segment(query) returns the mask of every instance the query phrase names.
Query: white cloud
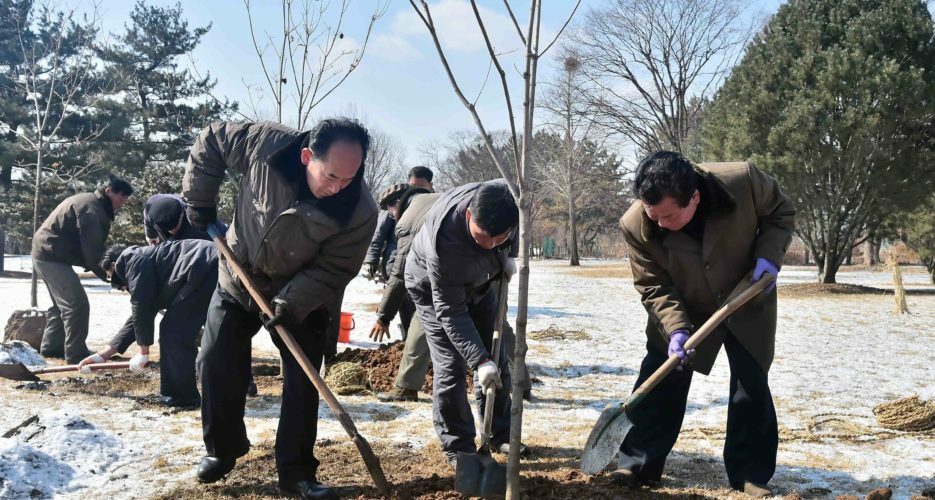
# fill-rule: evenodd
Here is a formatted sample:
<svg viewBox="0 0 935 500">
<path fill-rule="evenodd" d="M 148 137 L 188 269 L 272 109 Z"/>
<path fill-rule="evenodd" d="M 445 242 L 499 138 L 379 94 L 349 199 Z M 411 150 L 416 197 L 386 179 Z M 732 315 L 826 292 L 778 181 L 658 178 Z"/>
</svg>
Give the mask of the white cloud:
<svg viewBox="0 0 935 500">
<path fill-rule="evenodd" d="M 424 55 L 404 37 L 392 34 L 379 34 L 374 36 L 369 45 L 368 50 L 373 56 L 386 61 L 395 62 L 407 62 L 421 59 Z"/>
<path fill-rule="evenodd" d="M 478 25 L 472 7 L 467 0 L 441 0 L 430 4 L 429 8 L 443 47 L 446 51 L 467 53 L 487 50 L 483 36 Z M 522 43 L 512 22 L 505 11 L 499 10 L 495 11 L 479 5 L 479 10 L 488 34 L 495 49 L 499 53 L 522 49 Z M 390 33 L 413 40 L 418 45 L 425 43 L 429 35 L 427 29 L 413 9 L 407 8 L 397 14 L 391 25 Z"/>
</svg>

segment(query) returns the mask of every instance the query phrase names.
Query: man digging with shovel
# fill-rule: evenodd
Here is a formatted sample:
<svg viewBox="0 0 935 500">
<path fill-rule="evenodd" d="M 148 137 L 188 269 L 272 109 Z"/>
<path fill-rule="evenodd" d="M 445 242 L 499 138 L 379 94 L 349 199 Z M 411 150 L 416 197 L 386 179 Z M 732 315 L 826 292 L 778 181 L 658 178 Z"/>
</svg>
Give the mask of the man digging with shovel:
<svg viewBox="0 0 935 500">
<path fill-rule="evenodd" d="M 776 296 L 774 284 L 717 328 L 696 349 L 684 350 L 691 335 L 735 294 L 731 292 L 767 275 L 775 276 L 791 240 L 794 224 L 795 207 L 773 178 L 746 162 L 705 164 L 699 168 L 677 153 L 662 151 L 645 158 L 637 168 L 633 190 L 638 199 L 620 221 L 629 249 L 634 283 L 649 314 L 647 326 L 647 350 L 636 384 L 637 388 L 675 353 L 683 365 L 670 373 L 628 413 L 633 424 L 619 448 L 618 469 L 611 475 L 613 481 L 629 486 L 660 482 L 666 458 L 679 436 L 693 371 L 708 375 L 723 343 L 727 353 L 731 374 L 724 459 L 731 487 L 753 496 L 768 496 L 773 493 L 767 485 L 775 470 L 779 429 L 766 374 L 773 359 L 776 321 Z"/>
<path fill-rule="evenodd" d="M 504 351 L 495 361 L 491 354 L 491 343 L 498 310 L 498 284 L 502 278 L 508 280 L 515 270 L 514 257 L 518 249 L 517 227 L 519 219 L 518 209 L 505 180 L 464 185 L 446 193 L 429 210 L 422 228 L 414 238 L 405 266 L 405 284 L 424 328 L 433 366 L 433 420 L 443 450 L 451 466 L 458 467 L 457 462 L 476 453 L 475 427 L 466 393 L 465 378 L 468 366 L 475 372 L 475 394 L 483 416 L 485 404 L 494 404 L 491 449 L 505 452 L 508 446 L 511 402 L 508 390 L 497 390 L 494 402 L 486 400 L 484 393 L 488 388 L 510 387 L 511 379 Z M 530 450 L 523 445 L 521 454 L 528 455 Z"/>
<path fill-rule="evenodd" d="M 249 274 L 251 284 L 239 279 L 225 255 L 220 259 L 219 282 L 210 303 L 199 359 L 203 394 L 202 417 L 206 454 L 197 470 L 198 480 L 208 483 L 221 479 L 234 468 L 236 459 L 247 453 L 250 445 L 243 420 L 251 354 L 251 338 L 265 325 L 282 354 L 284 383 L 275 455 L 281 493 L 304 498 L 338 498 L 335 491 L 317 481 L 318 462 L 313 453 L 317 431 L 319 393 L 276 330 L 278 326 L 295 333 L 291 337 L 315 368 L 321 366 L 330 314 L 337 314 L 337 303 L 349 281 L 358 273 L 376 224 L 377 208 L 362 177 L 370 139 L 367 131 L 355 120 L 340 118 L 320 121 L 311 132 L 302 132 L 272 123 L 215 123 L 204 130 L 192 146 L 182 189 L 193 225 L 204 227 L 215 223 L 217 198 L 227 168 L 243 175 L 233 221 L 226 239 L 233 257 Z M 273 304 L 273 317 L 261 319 L 260 309 L 247 290 L 248 286 Z"/>
</svg>

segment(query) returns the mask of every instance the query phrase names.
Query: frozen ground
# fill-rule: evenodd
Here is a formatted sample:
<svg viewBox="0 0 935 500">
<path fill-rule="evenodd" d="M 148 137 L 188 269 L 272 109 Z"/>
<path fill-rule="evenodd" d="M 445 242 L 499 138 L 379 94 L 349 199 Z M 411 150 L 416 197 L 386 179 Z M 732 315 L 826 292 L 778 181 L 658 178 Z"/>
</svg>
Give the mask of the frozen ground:
<svg viewBox="0 0 935 500">
<path fill-rule="evenodd" d="M 935 437 L 890 433 L 876 426 L 871 409 L 879 403 L 913 394 L 935 400 L 930 343 L 934 342 L 935 295 L 909 295 L 907 299 L 911 315 L 894 316 L 892 296 L 848 295 L 780 299 L 776 360 L 769 375 L 781 426 L 779 464 L 773 483 L 781 494 L 863 494 L 879 486 L 893 486 L 895 498 L 907 498 L 935 485 Z M 150 497 L 194 480 L 194 468 L 203 452 L 198 412 L 163 412 L 142 406 L 126 398 L 16 389 L 16 383 L 0 380 L 0 434 L 35 415 L 39 418 L 10 439 L 0 439 L 0 497 L 27 495 L 73 497 L 103 496 Z M 586 277 L 569 270 L 563 262 L 533 262 L 531 278 L 529 331 L 555 327 L 588 332 L 590 339 L 531 341 L 528 362 L 541 383 L 534 387 L 535 400 L 526 406 L 524 440 L 533 445 L 580 450 L 599 411 L 609 402 L 626 396 L 632 387 L 644 350 L 644 311 L 630 280 L 609 272 L 602 278 Z M 667 468 L 667 482 L 677 487 L 725 488 L 726 479 L 721 462 L 729 373 L 723 353 L 710 377 L 695 376 L 683 430 Z M 407 442 L 417 447 L 436 443 L 426 396 L 418 403 L 383 405 L 370 396 L 341 397 L 364 436 L 373 441 Z M 119 328 L 129 310 L 127 296 L 92 278 L 84 282 L 92 303 L 90 346 L 99 347 Z M 362 279 L 355 279 L 348 289 L 344 310 L 354 312 L 358 325 L 351 338 L 355 347 L 373 347 L 365 339 L 381 289 Z M 248 401 L 247 426 L 253 443 L 274 439 L 279 405 L 275 397 L 266 396 Z M 0 278 L 0 320 L 28 303 L 29 280 Z M 891 285 L 890 273 L 871 271 L 841 272 L 839 282 L 884 287 Z M 323 403 L 319 428 L 319 438 L 347 439 Z M 779 284 L 812 281 L 813 268 L 784 268 Z M 272 357 L 276 352 L 266 332 L 255 336 L 254 357 Z M 919 268 L 905 268 L 904 275 L 911 288 L 932 288 Z M 40 289 L 40 307 L 48 307 L 48 295 Z M 598 267 L 616 263 L 587 261 L 585 267 Z M 515 314 L 515 285 L 510 314 Z M 14 261 L 28 270 L 28 261 Z"/>
</svg>

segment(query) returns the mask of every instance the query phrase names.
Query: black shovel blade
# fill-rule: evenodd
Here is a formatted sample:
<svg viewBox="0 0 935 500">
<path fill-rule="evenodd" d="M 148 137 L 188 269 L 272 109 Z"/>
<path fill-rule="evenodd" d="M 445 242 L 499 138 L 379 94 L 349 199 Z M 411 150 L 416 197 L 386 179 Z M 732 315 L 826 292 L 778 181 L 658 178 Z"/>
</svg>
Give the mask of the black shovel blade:
<svg viewBox="0 0 935 500">
<path fill-rule="evenodd" d="M 18 381 L 40 381 L 40 379 L 22 363 L 16 362 L 18 363 L 6 364 L 0 364 L 0 378 Z"/>
<path fill-rule="evenodd" d="M 592 429 L 582 454 L 581 463 L 582 471 L 589 475 L 597 473 L 604 469 L 618 451 L 626 436 L 633 424 L 628 417 L 624 405 L 619 403 L 606 406 Z"/>
<path fill-rule="evenodd" d="M 506 491 L 506 467 L 498 462 L 489 455 L 481 453 L 459 453 L 457 458 L 455 480 L 455 490 L 467 497 L 505 495 Z"/>
</svg>

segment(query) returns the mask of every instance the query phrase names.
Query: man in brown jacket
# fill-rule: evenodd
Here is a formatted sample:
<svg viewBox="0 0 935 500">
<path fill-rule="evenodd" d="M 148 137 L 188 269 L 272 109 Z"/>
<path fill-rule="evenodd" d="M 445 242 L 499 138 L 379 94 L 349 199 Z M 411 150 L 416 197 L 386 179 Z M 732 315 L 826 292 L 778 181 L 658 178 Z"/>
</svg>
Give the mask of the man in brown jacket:
<svg viewBox="0 0 935 500">
<path fill-rule="evenodd" d="M 275 451 L 281 493 L 304 498 L 336 498 L 335 492 L 317 481 L 318 462 L 313 453 L 317 430 L 319 394 L 273 328 L 282 323 L 294 333 L 296 341 L 315 366 L 321 365 L 329 316 L 338 312 L 336 302 L 361 267 L 376 222 L 377 210 L 363 176 L 370 135 L 358 122 L 344 118 L 323 120 L 309 133 L 270 123 L 215 123 L 204 130 L 192 146 L 183 184 L 183 194 L 189 206 L 189 220 L 201 228 L 216 221 L 216 199 L 226 170 L 231 169 L 242 175 L 232 226 L 226 236 L 234 255 L 251 273 L 261 292 L 274 303 L 274 317 L 261 320 L 258 308 L 222 256 L 220 262 L 218 286 L 210 303 L 199 359 L 202 388 L 202 420 L 207 454 L 196 473 L 201 482 L 215 482 L 227 474 L 250 447 L 243 419 L 251 356 L 251 338 L 263 325 L 270 331 L 284 362 L 284 385 Z"/>
<path fill-rule="evenodd" d="M 688 366 L 669 374 L 630 415 L 635 425 L 622 443 L 613 480 L 630 486 L 660 481 L 666 457 L 675 443 L 683 419 L 693 370 L 708 375 L 722 344 L 726 350 L 731 370 L 730 393 L 724 460 L 731 486 L 756 497 L 772 494 L 767 485 L 775 470 L 778 439 L 777 420 L 766 376 L 773 358 L 776 323 L 776 295 L 774 286 L 732 316 L 691 353 L 683 348 L 689 336 L 738 290 L 768 273 L 776 274 L 790 242 L 794 226 L 795 208 L 775 180 L 747 162 L 695 165 L 677 153 L 661 151 L 647 157 L 639 164 L 634 182 L 636 201 L 620 221 L 629 248 L 634 284 L 648 313 L 647 351 L 636 383 L 637 387 L 674 353 Z"/>
<path fill-rule="evenodd" d="M 41 344 L 40 351 L 43 356 L 64 357 L 69 364 L 77 364 L 90 354 L 86 341 L 88 334 L 90 307 L 87 296 L 73 267 L 77 266 L 91 271 L 102 280 L 107 281 L 106 275 L 98 264 L 106 249 L 106 242 L 115 213 L 122 208 L 134 190 L 126 180 L 110 176 L 107 184 L 94 192 L 77 194 L 62 201 L 43 223 L 33 237 L 31 255 L 37 273 L 45 282 L 53 304 L 48 313 L 48 320 Z"/>
</svg>

